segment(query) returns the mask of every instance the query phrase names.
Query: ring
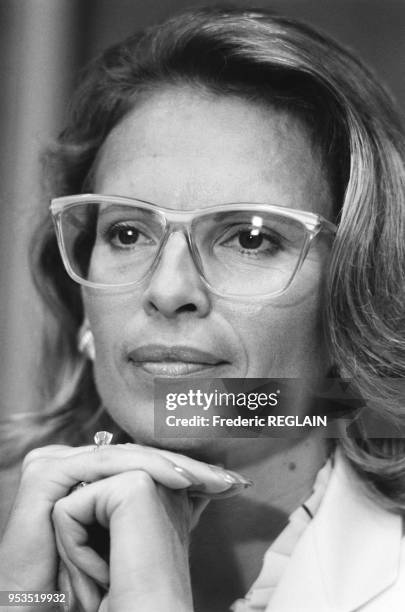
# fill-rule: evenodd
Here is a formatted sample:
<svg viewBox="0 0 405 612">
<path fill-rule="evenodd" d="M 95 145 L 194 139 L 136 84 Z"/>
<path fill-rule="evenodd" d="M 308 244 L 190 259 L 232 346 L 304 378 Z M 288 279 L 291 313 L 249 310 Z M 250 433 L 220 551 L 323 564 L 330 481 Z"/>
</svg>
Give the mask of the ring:
<svg viewBox="0 0 405 612">
<path fill-rule="evenodd" d="M 104 446 L 110 445 L 113 437 L 113 433 L 106 431 L 98 431 L 94 436 L 95 448 L 92 450 L 97 451 Z M 91 483 L 84 481 L 82 481 L 72 487 L 69 493 L 71 493 L 81 488 L 86 486 Z"/>
<path fill-rule="evenodd" d="M 93 449 L 96 451 L 100 449 L 101 447 L 110 445 L 111 442 L 113 437 L 113 434 L 107 431 L 98 431 L 94 436 L 94 441 L 96 445 L 97 446 Z"/>
<path fill-rule="evenodd" d="M 72 487 L 70 491 L 70 493 L 72 493 L 79 489 L 84 487 L 91 483 L 84 481 L 82 481 Z"/>
</svg>

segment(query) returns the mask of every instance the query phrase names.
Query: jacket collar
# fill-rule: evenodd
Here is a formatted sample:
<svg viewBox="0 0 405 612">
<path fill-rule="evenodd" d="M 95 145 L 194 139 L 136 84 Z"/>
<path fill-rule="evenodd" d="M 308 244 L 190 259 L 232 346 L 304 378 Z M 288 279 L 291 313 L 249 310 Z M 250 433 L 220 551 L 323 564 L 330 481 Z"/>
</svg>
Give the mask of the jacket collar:
<svg viewBox="0 0 405 612">
<path fill-rule="evenodd" d="M 395 582 L 399 571 L 402 531 L 401 517 L 382 508 L 371 498 L 362 482 L 338 450 L 335 459 L 335 463 L 326 492 L 317 513 L 297 544 L 289 563 L 266 611 L 271 612 L 290 612 L 294 610 L 313 612 L 351 612 L 376 596 Z"/>
</svg>

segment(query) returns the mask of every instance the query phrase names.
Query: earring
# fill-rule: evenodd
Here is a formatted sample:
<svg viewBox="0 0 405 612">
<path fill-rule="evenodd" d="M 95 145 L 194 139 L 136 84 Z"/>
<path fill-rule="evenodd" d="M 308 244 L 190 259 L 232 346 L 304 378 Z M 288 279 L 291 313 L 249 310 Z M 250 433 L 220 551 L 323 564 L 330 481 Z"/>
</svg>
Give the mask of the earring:
<svg viewBox="0 0 405 612">
<path fill-rule="evenodd" d="M 77 344 L 79 352 L 83 354 L 88 360 L 94 361 L 95 357 L 95 347 L 94 336 L 90 328 L 90 325 L 86 317 L 79 330 L 77 338 Z"/>
</svg>

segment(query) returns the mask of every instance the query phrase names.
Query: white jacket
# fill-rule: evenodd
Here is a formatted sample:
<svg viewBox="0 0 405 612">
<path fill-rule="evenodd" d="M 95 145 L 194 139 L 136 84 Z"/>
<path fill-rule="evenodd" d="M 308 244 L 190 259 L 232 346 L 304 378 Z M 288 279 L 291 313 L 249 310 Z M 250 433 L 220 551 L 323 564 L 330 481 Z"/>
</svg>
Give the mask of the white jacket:
<svg viewBox="0 0 405 612">
<path fill-rule="evenodd" d="M 319 509 L 295 547 L 291 558 L 265 612 L 405 612 L 405 541 L 401 516 L 383 510 L 371 497 L 358 477 L 343 458 L 337 451 L 336 463 Z"/>
</svg>

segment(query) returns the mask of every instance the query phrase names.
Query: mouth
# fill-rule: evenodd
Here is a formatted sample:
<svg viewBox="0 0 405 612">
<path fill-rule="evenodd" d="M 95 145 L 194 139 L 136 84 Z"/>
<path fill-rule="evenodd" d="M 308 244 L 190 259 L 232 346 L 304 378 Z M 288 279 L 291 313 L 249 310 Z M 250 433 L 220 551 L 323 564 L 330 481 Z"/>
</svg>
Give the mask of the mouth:
<svg viewBox="0 0 405 612">
<path fill-rule="evenodd" d="M 149 374 L 156 376 L 185 376 L 201 372 L 208 374 L 211 370 L 229 364 L 229 362 L 214 354 L 191 347 L 185 346 L 166 346 L 154 344 L 139 347 L 129 352 L 128 357 L 129 361 L 136 367 L 141 369 Z"/>
</svg>

